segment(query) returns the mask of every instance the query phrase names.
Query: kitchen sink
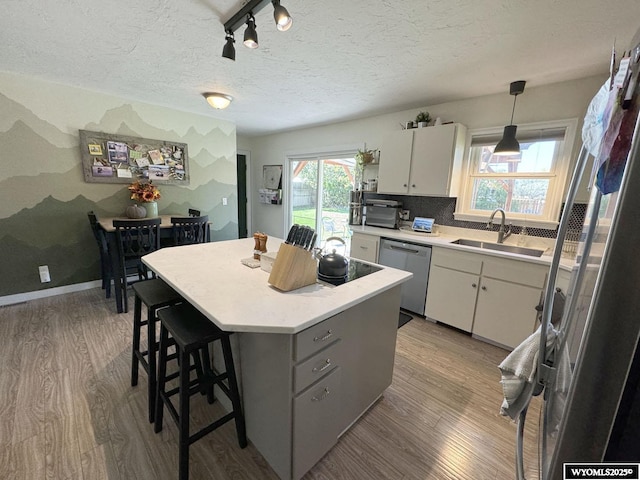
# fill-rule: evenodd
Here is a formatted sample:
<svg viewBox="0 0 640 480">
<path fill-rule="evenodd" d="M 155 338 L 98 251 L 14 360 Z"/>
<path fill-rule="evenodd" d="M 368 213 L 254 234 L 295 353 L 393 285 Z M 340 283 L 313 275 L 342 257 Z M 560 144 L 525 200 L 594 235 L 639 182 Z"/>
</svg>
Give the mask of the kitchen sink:
<svg viewBox="0 0 640 480">
<path fill-rule="evenodd" d="M 544 250 L 501 244 L 482 241 L 467 239 L 459 239 L 450 243 L 479 248 L 518 254 L 539 257 L 544 253 Z"/>
</svg>

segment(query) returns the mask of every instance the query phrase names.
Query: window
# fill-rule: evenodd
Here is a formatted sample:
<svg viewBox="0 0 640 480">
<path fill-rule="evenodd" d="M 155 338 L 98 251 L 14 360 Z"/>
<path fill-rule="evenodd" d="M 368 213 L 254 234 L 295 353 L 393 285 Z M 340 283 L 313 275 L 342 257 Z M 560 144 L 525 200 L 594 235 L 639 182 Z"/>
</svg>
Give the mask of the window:
<svg viewBox="0 0 640 480">
<path fill-rule="evenodd" d="M 516 224 L 536 225 L 542 228 L 552 228 L 557 224 L 566 183 L 571 148 L 575 133 L 576 123 L 575 119 L 541 124 L 519 126 L 517 136 L 521 151 L 519 155 L 505 156 L 493 155 L 493 150 L 502 137 L 502 129 L 495 129 L 471 132 L 468 160 L 467 178 L 463 182 L 466 186 L 458 203 L 455 218 L 459 220 L 486 221 L 488 217 L 495 209 L 500 208 L 506 212 L 508 220 Z"/>
</svg>

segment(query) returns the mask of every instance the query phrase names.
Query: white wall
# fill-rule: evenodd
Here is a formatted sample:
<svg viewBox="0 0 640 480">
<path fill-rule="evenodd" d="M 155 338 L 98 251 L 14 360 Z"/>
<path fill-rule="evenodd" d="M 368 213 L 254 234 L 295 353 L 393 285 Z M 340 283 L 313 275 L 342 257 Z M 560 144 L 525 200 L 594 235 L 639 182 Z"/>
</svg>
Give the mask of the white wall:
<svg viewBox="0 0 640 480">
<path fill-rule="evenodd" d="M 390 113 L 367 118 L 253 138 L 238 137 L 238 149 L 246 148 L 252 152 L 252 179 L 253 189 L 260 187 L 263 164 L 285 164 L 286 155 L 297 151 L 324 150 L 332 146 L 351 144 L 366 144 L 368 148 L 377 148 L 379 140 L 386 132 L 397 129 L 406 121 L 413 120 L 418 112 L 427 109 L 433 118 L 440 117 L 444 121 L 454 121 L 464 124 L 470 129 L 503 126 L 508 123 L 513 105 L 513 98 L 506 90 L 504 94 L 486 96 Z M 527 89 L 518 97 L 514 120 L 514 124 L 522 124 L 570 118 L 579 118 L 578 132 L 572 157 L 574 161 L 581 143 L 580 134 L 584 115 L 591 99 L 606 79 L 605 75 Z M 286 205 L 278 206 L 257 204 L 254 197 L 252 208 L 254 230 L 263 231 L 269 235 L 282 237 L 285 231 Z M 586 193 L 578 200 L 587 201 Z M 585 187 L 580 190 L 586 192 Z"/>
</svg>

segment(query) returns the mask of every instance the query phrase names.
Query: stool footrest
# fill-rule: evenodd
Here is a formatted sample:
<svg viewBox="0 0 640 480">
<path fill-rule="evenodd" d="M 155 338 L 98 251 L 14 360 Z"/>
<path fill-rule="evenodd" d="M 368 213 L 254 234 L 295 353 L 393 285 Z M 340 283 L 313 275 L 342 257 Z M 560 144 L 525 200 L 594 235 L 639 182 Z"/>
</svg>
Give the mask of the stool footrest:
<svg viewBox="0 0 640 480">
<path fill-rule="evenodd" d="M 236 412 L 231 412 L 210 424 L 189 437 L 189 444 L 193 443 L 198 440 L 205 436 L 224 424 L 228 422 L 236 417 Z"/>
</svg>

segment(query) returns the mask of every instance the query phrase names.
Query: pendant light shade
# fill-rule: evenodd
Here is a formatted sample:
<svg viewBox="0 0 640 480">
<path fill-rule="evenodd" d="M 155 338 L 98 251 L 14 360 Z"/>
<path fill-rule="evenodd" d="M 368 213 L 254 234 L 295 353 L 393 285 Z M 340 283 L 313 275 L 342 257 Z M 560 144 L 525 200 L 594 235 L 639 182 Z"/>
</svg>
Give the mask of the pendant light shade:
<svg viewBox="0 0 640 480">
<path fill-rule="evenodd" d="M 513 124 L 513 120 L 517 96 L 523 92 L 525 87 L 526 81 L 517 81 L 510 84 L 510 94 L 514 96 L 514 103 L 513 105 L 510 124 L 504 127 L 503 137 L 499 143 L 495 147 L 493 154 L 502 156 L 517 155 L 520 153 L 520 145 L 516 138 L 517 126 Z"/>
<path fill-rule="evenodd" d="M 515 138 L 517 127 L 516 125 L 509 125 L 504 127 L 503 137 L 500 141 L 496 146 L 493 153 L 495 155 L 516 155 L 520 153 L 520 147 L 519 143 Z"/>
<path fill-rule="evenodd" d="M 214 108 L 219 109 L 223 109 L 227 108 L 233 99 L 233 97 L 229 95 L 216 92 L 208 92 L 203 94 L 209 104 Z"/>
<path fill-rule="evenodd" d="M 281 6 L 279 0 L 273 0 L 274 10 L 274 17 L 276 24 L 276 28 L 280 31 L 286 31 L 291 27 L 292 23 L 292 19 L 285 7 Z"/>
<path fill-rule="evenodd" d="M 228 32 L 226 35 L 226 42 L 223 48 L 222 56 L 231 60 L 235 61 L 235 49 L 234 45 L 235 41 L 233 32 Z"/>
<path fill-rule="evenodd" d="M 258 37 L 257 32 L 255 26 L 255 18 L 251 14 L 246 22 L 247 26 L 244 33 L 244 45 L 252 49 L 258 48 L 259 44 L 258 43 Z"/>
</svg>

